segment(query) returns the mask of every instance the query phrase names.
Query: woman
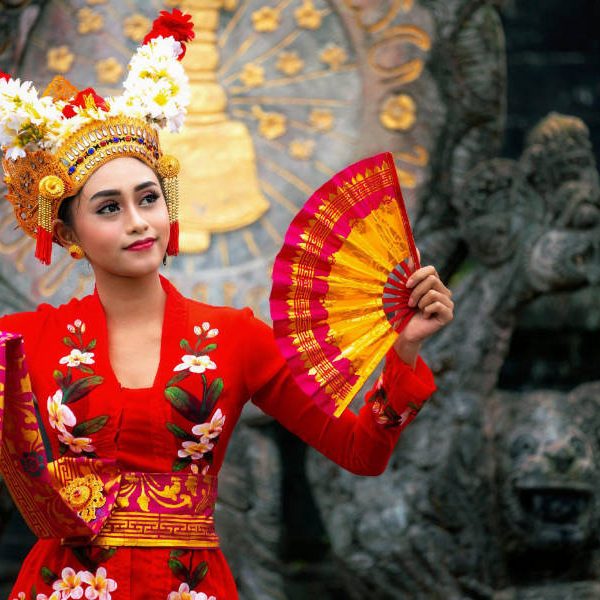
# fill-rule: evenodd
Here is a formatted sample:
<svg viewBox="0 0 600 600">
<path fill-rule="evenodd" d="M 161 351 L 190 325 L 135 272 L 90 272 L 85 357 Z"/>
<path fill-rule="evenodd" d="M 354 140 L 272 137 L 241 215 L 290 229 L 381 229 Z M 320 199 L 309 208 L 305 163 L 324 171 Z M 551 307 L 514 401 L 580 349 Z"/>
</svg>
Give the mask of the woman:
<svg viewBox="0 0 600 600">
<path fill-rule="evenodd" d="M 80 120 L 49 149 L 40 145 L 55 174 L 38 177 L 37 228 L 20 211 L 22 227 L 37 238 L 37 256 L 49 263 L 48 238 L 68 248 L 74 258 L 85 256 L 95 273 L 95 293 L 57 308 L 42 304 L 35 312 L 4 316 L 0 321 L 0 338 L 7 363 L 1 468 L 19 507 L 40 539 L 26 558 L 10 598 L 193 599 L 236 599 L 235 583 L 219 548 L 212 519 L 218 474 L 232 430 L 247 398 L 341 466 L 359 474 L 376 475 L 384 470 L 399 435 L 434 388 L 430 371 L 417 356 L 422 342 L 452 319 L 451 295 L 431 266 L 416 270 L 407 284 L 412 290 L 409 304 L 419 308 L 390 351 L 377 391 L 400 418 L 385 424 L 372 401 L 357 416 L 347 410 L 339 419 L 325 415 L 299 390 L 266 325 L 255 319 L 250 311 L 208 306 L 182 297 L 158 271 L 166 252 L 175 253 L 177 229 L 174 161 L 163 156 L 147 117 L 141 118 L 137 100 L 106 102 L 89 90 L 71 101 L 55 99 L 53 104 Z M 10 197 L 16 206 L 28 192 L 22 169 L 38 158 L 28 146 L 22 156 L 4 158 Z M 52 455 L 46 460 L 28 384 L 38 400 L 39 415 Z M 160 32 L 155 47 L 167 40 L 164 22 L 153 27 Z M 18 143 L 5 144 L 5 155 L 18 153 Z M 21 361 L 19 337 L 24 339 L 25 362 Z M 175 36 L 173 47 L 186 39 Z"/>
</svg>

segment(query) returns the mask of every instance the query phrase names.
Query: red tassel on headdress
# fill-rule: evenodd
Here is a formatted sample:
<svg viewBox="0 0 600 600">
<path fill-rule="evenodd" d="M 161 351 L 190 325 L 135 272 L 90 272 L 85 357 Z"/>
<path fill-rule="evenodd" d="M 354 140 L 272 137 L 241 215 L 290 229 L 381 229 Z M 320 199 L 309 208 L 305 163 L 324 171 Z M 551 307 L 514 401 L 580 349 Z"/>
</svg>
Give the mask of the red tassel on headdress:
<svg viewBox="0 0 600 600">
<path fill-rule="evenodd" d="M 52 252 L 52 234 L 43 227 L 38 227 L 36 234 L 36 238 L 35 257 L 44 264 L 49 265 L 51 264 Z"/>
<path fill-rule="evenodd" d="M 170 233 L 169 240 L 167 248 L 167 255 L 172 256 L 178 255 L 179 251 L 179 220 L 173 221 L 170 225 Z"/>
</svg>

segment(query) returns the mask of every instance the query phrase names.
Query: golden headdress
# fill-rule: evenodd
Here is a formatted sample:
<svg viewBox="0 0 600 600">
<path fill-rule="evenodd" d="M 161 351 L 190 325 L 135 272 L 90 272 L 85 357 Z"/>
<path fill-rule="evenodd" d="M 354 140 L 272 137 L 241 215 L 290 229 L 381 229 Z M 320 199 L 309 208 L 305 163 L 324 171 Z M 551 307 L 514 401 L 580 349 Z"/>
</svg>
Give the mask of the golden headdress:
<svg viewBox="0 0 600 600">
<path fill-rule="evenodd" d="M 62 77 L 56 77 L 40 97 L 31 82 L 22 82 L 0 73 L 0 144 L 4 154 L 2 162 L 7 190 L 7 199 L 12 203 L 19 226 L 30 236 L 36 239 L 36 258 L 50 265 L 53 239 L 52 226 L 63 200 L 78 193 L 89 177 L 98 167 L 114 158 L 125 156 L 138 158 L 156 171 L 164 188 L 169 213 L 170 237 L 167 252 L 171 255 L 178 253 L 178 203 L 177 180 L 179 165 L 177 158 L 161 153 L 158 132 L 161 127 L 177 132 L 182 125 L 190 98 L 189 82 L 180 61 L 186 52 L 184 43 L 194 38 L 192 18 L 176 9 L 171 13 L 163 10 L 129 64 L 129 71 L 122 96 L 102 98 L 91 88 L 79 91 Z"/>
</svg>

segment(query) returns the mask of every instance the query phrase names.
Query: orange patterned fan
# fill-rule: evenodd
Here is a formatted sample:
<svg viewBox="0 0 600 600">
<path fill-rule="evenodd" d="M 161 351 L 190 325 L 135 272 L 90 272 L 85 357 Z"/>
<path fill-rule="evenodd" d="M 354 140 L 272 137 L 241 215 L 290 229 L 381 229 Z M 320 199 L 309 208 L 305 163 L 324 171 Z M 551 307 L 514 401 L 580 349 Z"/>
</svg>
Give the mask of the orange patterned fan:
<svg viewBox="0 0 600 600">
<path fill-rule="evenodd" d="M 412 271 L 409 265 L 420 266 L 392 155 L 383 153 L 355 163 L 337 174 L 312 195 L 290 225 L 282 248 L 275 260 L 270 304 L 276 340 L 299 385 L 326 413 L 340 415 L 391 347 L 397 335 L 416 311 L 407 305 L 409 293 L 404 283 Z"/>
</svg>

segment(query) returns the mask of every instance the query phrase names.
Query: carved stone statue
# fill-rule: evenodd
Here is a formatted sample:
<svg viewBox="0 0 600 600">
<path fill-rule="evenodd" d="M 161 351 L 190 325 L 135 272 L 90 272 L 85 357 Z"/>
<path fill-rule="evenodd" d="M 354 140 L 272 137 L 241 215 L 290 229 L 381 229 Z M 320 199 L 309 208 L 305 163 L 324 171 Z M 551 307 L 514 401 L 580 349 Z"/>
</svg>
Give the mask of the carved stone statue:
<svg viewBox="0 0 600 600">
<path fill-rule="evenodd" d="M 486 407 L 505 358 L 519 311 L 537 296 L 559 289 L 574 289 L 596 282 L 600 265 L 600 198 L 598 178 L 586 126 L 577 118 L 551 114 L 532 131 L 520 161 L 496 159 L 477 165 L 468 175 L 453 203 L 460 216 L 461 234 L 475 263 L 455 286 L 456 320 L 426 347 L 425 354 L 436 375 L 439 390 L 405 434 L 386 473 L 372 482 L 351 478 L 312 454 L 308 470 L 350 598 L 368 592 L 379 598 L 489 598 L 497 583 L 496 570 L 504 556 L 488 557 L 483 549 L 495 539 L 501 554 L 511 539 L 498 539 L 499 531 L 508 532 L 507 526 L 490 529 L 498 511 L 492 507 L 493 485 L 481 456 L 486 450 L 483 436 Z M 544 512 L 552 502 L 533 495 L 530 502 Z M 573 498 L 572 509 L 582 501 Z M 544 581 L 539 573 L 532 581 Z"/>
</svg>

